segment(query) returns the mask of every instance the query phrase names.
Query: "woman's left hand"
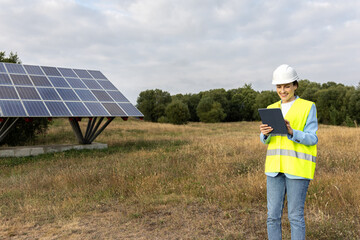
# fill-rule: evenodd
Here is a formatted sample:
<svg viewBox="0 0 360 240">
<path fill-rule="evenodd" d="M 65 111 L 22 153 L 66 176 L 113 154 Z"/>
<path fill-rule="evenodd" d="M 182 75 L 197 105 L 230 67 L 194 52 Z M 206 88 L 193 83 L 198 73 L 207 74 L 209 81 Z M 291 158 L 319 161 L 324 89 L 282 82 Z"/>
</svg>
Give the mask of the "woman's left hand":
<svg viewBox="0 0 360 240">
<path fill-rule="evenodd" d="M 290 125 L 290 122 L 289 121 L 285 119 L 285 123 L 289 134 L 292 136 L 293 136 L 293 130 Z"/>
</svg>

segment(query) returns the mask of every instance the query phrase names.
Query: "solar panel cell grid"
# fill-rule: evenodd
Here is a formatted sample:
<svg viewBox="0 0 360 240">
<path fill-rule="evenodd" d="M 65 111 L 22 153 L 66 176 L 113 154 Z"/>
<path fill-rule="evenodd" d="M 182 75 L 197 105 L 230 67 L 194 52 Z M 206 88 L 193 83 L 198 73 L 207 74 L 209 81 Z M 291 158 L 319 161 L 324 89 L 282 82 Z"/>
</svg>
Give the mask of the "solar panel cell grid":
<svg viewBox="0 0 360 240">
<path fill-rule="evenodd" d="M 103 90 L 92 90 L 92 93 L 95 95 L 98 100 L 102 102 L 103 101 L 109 101 L 113 102 L 113 99 Z"/>
<path fill-rule="evenodd" d="M 73 116 L 92 116 L 92 115 L 87 109 L 82 102 L 65 102 L 65 103 L 71 112 Z"/>
<path fill-rule="evenodd" d="M 109 116 L 109 114 L 101 104 L 96 102 L 85 102 L 85 104 L 93 116 Z"/>
<path fill-rule="evenodd" d="M 0 116 L 5 117 L 14 117 L 23 116 L 27 116 L 22 104 L 21 103 L 20 101 L 0 101 Z"/>
<path fill-rule="evenodd" d="M 87 89 L 86 85 L 79 79 L 77 78 L 66 78 L 67 82 L 69 83 L 72 88 L 76 88 Z"/>
<path fill-rule="evenodd" d="M 41 67 L 47 76 L 61 76 L 60 72 L 54 67 L 41 66 Z"/>
<path fill-rule="evenodd" d="M 9 78 L 8 74 L 4 74 L 0 73 L 0 84 L 5 85 L 12 85 L 12 83 L 10 77 Z"/>
<path fill-rule="evenodd" d="M 117 90 L 117 89 L 110 81 L 98 80 L 98 82 L 104 89 L 109 90 Z"/>
<path fill-rule="evenodd" d="M 117 116 L 125 117 L 128 116 L 143 116 L 113 84 L 98 70 L 73 69 L 69 68 L 59 68 L 47 66 L 24 65 L 9 63 L 0 63 L 0 115 L 8 117 L 43 117 L 47 116 L 66 117 Z M 127 103 L 123 105 L 120 104 Z"/>
<path fill-rule="evenodd" d="M 112 116 L 127 116 L 127 114 L 115 103 L 102 103 L 102 104 Z"/>
<path fill-rule="evenodd" d="M 108 94 L 117 102 L 129 102 L 129 101 L 121 92 L 117 91 L 107 91 Z"/>
<path fill-rule="evenodd" d="M 24 66 L 24 67 L 29 75 L 44 75 L 44 74 L 40 67 L 39 66 L 25 65 Z"/>
<path fill-rule="evenodd" d="M 82 101 L 97 101 L 97 100 L 93 94 L 88 90 L 75 90 L 75 91 Z"/>
<path fill-rule="evenodd" d="M 126 112 L 128 116 L 137 116 L 141 115 L 141 112 L 135 107 L 130 103 L 119 103 L 120 107 Z"/>
<path fill-rule="evenodd" d="M 96 79 L 107 79 L 100 71 L 90 70 L 87 71 Z"/>
<path fill-rule="evenodd" d="M 64 77 L 73 77 L 77 78 L 77 76 L 72 69 L 66 68 L 58 68 L 58 69 Z"/>
<path fill-rule="evenodd" d="M 70 88 L 69 84 L 66 82 L 64 78 L 60 77 L 49 77 L 49 79 L 54 87 Z"/>
<path fill-rule="evenodd" d="M 14 84 L 17 85 L 24 85 L 31 86 L 33 85 L 30 79 L 27 75 L 18 75 L 10 74 L 11 79 L 12 79 Z"/>
<path fill-rule="evenodd" d="M 20 97 L 20 99 L 36 99 L 40 100 L 41 99 L 39 95 L 35 89 L 36 88 L 30 87 L 16 87 L 16 89 Z"/>
<path fill-rule="evenodd" d="M 0 63 L 0 72 L 4 72 L 5 74 L 6 70 L 5 67 L 3 63 Z"/>
<path fill-rule="evenodd" d="M 81 78 L 85 78 L 92 79 L 92 76 L 85 70 L 78 69 L 74 69 L 75 73 Z"/>
<path fill-rule="evenodd" d="M 43 100 L 61 100 L 60 96 L 58 94 L 55 89 L 51 88 L 37 88 L 37 89 Z"/>
<path fill-rule="evenodd" d="M 6 69 L 7 69 L 9 73 L 13 73 L 26 74 L 26 73 L 22 65 L 9 63 L 5 63 Z"/>
<path fill-rule="evenodd" d="M 69 111 L 63 102 L 48 102 L 46 101 L 45 103 L 50 112 L 52 116 L 71 116 L 70 112 Z"/>
<path fill-rule="evenodd" d="M 39 86 L 52 87 L 52 86 L 48 79 L 44 76 L 33 76 L 31 75 L 30 77 L 32 81 L 35 86 Z"/>
<path fill-rule="evenodd" d="M 58 92 L 61 97 L 64 101 L 80 101 L 80 100 L 72 89 L 57 89 Z"/>
<path fill-rule="evenodd" d="M 0 89 L 0 99 L 19 99 L 14 87 L 10 86 L 1 86 Z"/>
<path fill-rule="evenodd" d="M 23 101 L 23 103 L 29 115 L 30 116 L 37 117 L 44 116 L 48 116 L 50 115 L 48 111 L 45 106 L 45 104 L 41 101 Z"/>
<path fill-rule="evenodd" d="M 102 87 L 94 80 L 90 80 L 82 79 L 82 80 L 86 85 L 89 89 L 102 89 Z"/>
</svg>

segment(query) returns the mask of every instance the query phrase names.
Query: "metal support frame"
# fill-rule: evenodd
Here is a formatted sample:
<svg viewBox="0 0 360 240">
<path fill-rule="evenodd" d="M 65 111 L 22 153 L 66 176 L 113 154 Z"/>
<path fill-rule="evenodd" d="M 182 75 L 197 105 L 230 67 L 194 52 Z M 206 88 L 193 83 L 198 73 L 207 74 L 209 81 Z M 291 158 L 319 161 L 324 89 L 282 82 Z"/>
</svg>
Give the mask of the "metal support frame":
<svg viewBox="0 0 360 240">
<path fill-rule="evenodd" d="M 85 133 L 85 135 L 84 136 L 82 132 L 80 126 L 78 122 L 81 121 L 81 118 L 69 118 L 70 123 L 77 138 L 80 144 L 91 144 L 96 138 L 110 123 L 114 118 L 115 117 L 108 117 L 107 120 L 99 130 L 99 128 L 101 124 L 104 119 L 104 116 L 99 119 L 96 117 L 93 118 L 89 118 Z"/>
<path fill-rule="evenodd" d="M 18 121 L 19 117 L 15 117 L 17 118 L 1 118 L 0 125 L 0 142 L 5 138 L 17 121 Z"/>
</svg>

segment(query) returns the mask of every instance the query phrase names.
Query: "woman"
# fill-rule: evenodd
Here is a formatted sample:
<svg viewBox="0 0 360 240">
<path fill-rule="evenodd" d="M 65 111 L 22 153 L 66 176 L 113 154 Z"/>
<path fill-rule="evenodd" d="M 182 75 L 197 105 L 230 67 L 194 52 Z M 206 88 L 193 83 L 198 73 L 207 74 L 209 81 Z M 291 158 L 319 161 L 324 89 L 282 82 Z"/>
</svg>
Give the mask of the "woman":
<svg viewBox="0 0 360 240">
<path fill-rule="evenodd" d="M 260 124 L 260 138 L 263 143 L 268 145 L 265 167 L 265 173 L 267 176 L 267 204 L 268 212 L 267 225 L 268 237 L 270 240 L 282 238 L 281 227 L 281 220 L 285 197 L 287 194 L 288 212 L 288 216 L 291 228 L 291 239 L 305 239 L 304 205 L 307 191 L 310 180 L 313 179 L 316 163 L 316 156 L 317 152 L 316 147 L 318 140 L 316 133 L 318 129 L 318 125 L 316 115 L 316 108 L 314 103 L 300 98 L 295 95 L 295 91 L 298 87 L 298 77 L 296 71 L 288 65 L 284 64 L 278 67 L 273 73 L 273 77 L 272 84 L 276 85 L 276 90 L 281 100 L 267 107 L 270 108 L 280 108 L 284 117 L 288 133 L 287 135 L 279 135 L 271 134 L 272 128 L 266 124 Z"/>
</svg>

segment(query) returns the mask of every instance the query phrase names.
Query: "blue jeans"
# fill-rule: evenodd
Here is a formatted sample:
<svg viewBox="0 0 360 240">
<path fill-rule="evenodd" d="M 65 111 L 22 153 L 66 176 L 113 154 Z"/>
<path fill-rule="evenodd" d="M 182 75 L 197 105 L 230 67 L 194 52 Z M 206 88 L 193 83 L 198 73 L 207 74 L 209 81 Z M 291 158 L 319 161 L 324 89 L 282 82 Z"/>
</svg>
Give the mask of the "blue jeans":
<svg viewBox="0 0 360 240">
<path fill-rule="evenodd" d="M 304 208 L 306 195 L 310 180 L 302 179 L 291 179 L 286 177 L 283 173 L 279 173 L 276 177 L 267 177 L 267 205 L 268 211 L 267 226 L 268 236 L 269 240 L 282 240 L 281 219 L 284 206 L 285 195 L 287 195 L 288 209 L 288 216 L 291 228 L 291 240 L 305 240 L 305 231 Z"/>
</svg>

